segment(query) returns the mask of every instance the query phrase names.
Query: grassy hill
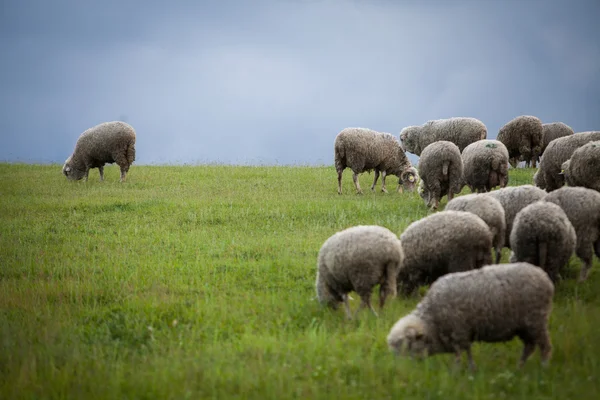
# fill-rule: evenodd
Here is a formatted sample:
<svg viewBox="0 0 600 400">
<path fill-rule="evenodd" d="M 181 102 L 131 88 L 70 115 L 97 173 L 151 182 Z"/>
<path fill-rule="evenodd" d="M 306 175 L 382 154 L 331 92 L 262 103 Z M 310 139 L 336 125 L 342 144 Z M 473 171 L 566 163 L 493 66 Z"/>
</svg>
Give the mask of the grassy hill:
<svg viewBox="0 0 600 400">
<path fill-rule="evenodd" d="M 247 399 L 251 398 L 494 399 L 592 399 L 600 392 L 600 262 L 596 259 L 588 281 L 579 285 L 575 282 L 581 262 L 573 257 L 565 281 L 558 286 L 550 325 L 554 349 L 549 369 L 542 369 L 537 351 L 521 372 L 515 368 L 522 348 L 518 338 L 506 344 L 475 344 L 473 350 L 479 370 L 472 374 L 465 366 L 457 367 L 451 354 L 432 357 L 424 361 L 396 358 L 387 350 L 386 337 L 393 323 L 415 306 L 419 298 L 390 300 L 378 319 L 365 310 L 356 320 L 347 321 L 342 310 L 335 312 L 322 308 L 315 300 L 316 257 L 322 243 L 336 231 L 358 224 L 380 224 L 400 234 L 410 223 L 429 214 L 417 193 L 396 194 L 397 179 L 388 178 L 389 194 L 368 191 L 374 175 L 361 175 L 364 196 L 355 196 L 349 169 L 344 176 L 344 195 L 338 195 L 334 167 L 141 166 L 133 165 L 126 183 L 119 184 L 117 166 L 106 167 L 106 182 L 99 182 L 97 170 L 91 170 L 89 182 L 67 182 L 59 165 L 0 164 L 0 398 L 170 399 L 199 398 Z M 533 169 L 511 170 L 510 185 L 531 183 Z M 502 262 L 507 262 L 508 252 L 505 248 Z"/>
</svg>

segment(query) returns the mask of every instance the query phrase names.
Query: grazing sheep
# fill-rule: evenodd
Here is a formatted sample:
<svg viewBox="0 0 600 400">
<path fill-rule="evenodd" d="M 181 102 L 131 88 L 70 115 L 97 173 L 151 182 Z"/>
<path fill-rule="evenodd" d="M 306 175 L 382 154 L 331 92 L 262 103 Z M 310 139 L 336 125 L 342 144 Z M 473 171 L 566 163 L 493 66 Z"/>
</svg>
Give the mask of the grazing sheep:
<svg viewBox="0 0 600 400">
<path fill-rule="evenodd" d="M 556 204 L 562 208 L 575 230 L 577 239 L 576 254 L 584 263 L 581 269 L 579 280 L 581 282 L 587 279 L 592 263 L 594 250 L 600 259 L 600 193 L 594 190 L 582 187 L 566 187 L 566 186 L 552 192 L 545 196 L 543 200 L 549 202 Z"/>
<path fill-rule="evenodd" d="M 563 186 L 565 182 L 564 177 L 561 173 L 563 163 L 570 159 L 575 150 L 589 142 L 600 140 L 600 131 L 591 131 L 589 132 L 584 132 L 556 139 L 550 142 L 544 153 L 544 156 L 540 162 L 539 168 L 534 180 L 537 186 L 550 192 Z"/>
<path fill-rule="evenodd" d="M 548 145 L 552 140 L 562 137 L 572 135 L 576 132 L 569 126 L 561 122 L 554 122 L 542 124 L 542 144 L 541 151 L 539 157 L 543 156 L 543 154 Z"/>
<path fill-rule="evenodd" d="M 510 248 L 510 233 L 512 229 L 514 219 L 518 212 L 526 206 L 534 202 L 542 199 L 547 194 L 543 190 L 531 185 L 523 185 L 519 186 L 508 187 L 482 194 L 485 196 L 490 196 L 499 201 L 503 208 L 505 213 L 506 231 L 504 246 Z"/>
<path fill-rule="evenodd" d="M 382 309 L 387 296 L 396 297 L 396 280 L 397 274 L 403 259 L 403 252 L 398 237 L 391 231 L 381 226 L 369 225 L 352 227 L 336 233 L 325 241 L 318 254 L 318 268 L 316 280 L 316 291 L 319 302 L 336 309 L 343 301 L 348 318 L 352 318 L 348 302 L 348 293 L 354 290 L 362 300 L 359 310 L 365 307 L 369 308 L 377 315 L 370 302 L 372 290 L 376 285 L 380 284 L 380 309 Z"/>
<path fill-rule="evenodd" d="M 410 224 L 401 235 L 400 239 L 404 253 L 404 259 L 397 278 L 398 288 L 404 295 L 408 296 L 420 285 L 429 284 L 435 281 L 439 277 L 448 273 L 478 268 L 486 264 L 491 264 L 492 233 L 484 221 L 474 213 L 459 211 L 441 211 L 423 218 Z"/>
<path fill-rule="evenodd" d="M 396 137 L 391 134 L 378 132 L 367 128 L 345 128 L 336 136 L 334 144 L 334 160 L 338 178 L 338 193 L 342 195 L 342 174 L 344 169 L 348 167 L 353 170 L 353 181 L 358 194 L 362 193 L 358 179 L 358 175 L 365 171 L 376 170 L 371 191 L 375 188 L 380 172 L 382 176 L 382 191 L 387 192 L 385 182 L 386 176 L 390 174 L 399 177 L 398 191 L 406 190 L 413 191 L 418 180 L 417 170 L 411 164 Z"/>
<path fill-rule="evenodd" d="M 463 165 L 459 148 L 452 142 L 441 140 L 428 145 L 422 152 L 418 165 L 418 171 L 421 181 L 419 184 L 419 194 L 424 199 L 426 206 L 434 209 L 438 209 L 440 198 L 447 194 L 449 201 L 454 195 L 460 193 L 462 186 Z"/>
<path fill-rule="evenodd" d="M 506 231 L 505 211 L 499 201 L 490 196 L 482 196 L 475 194 L 470 194 L 457 197 L 448 202 L 444 210 L 447 211 L 464 211 L 472 213 L 481 218 L 488 226 L 493 236 L 492 244 L 495 250 L 495 262 L 500 263 L 501 251 L 504 246 Z"/>
<path fill-rule="evenodd" d="M 509 161 L 515 169 L 519 161 L 525 161 L 527 167 L 532 163 L 533 168 L 535 168 L 537 159 L 541 151 L 542 139 L 542 123 L 540 119 L 534 116 L 524 115 L 515 118 L 504 125 L 499 131 L 496 139 L 505 145 L 509 154 Z"/>
<path fill-rule="evenodd" d="M 495 140 L 481 140 L 471 144 L 464 149 L 462 153 L 464 182 L 470 188 L 471 192 L 488 192 L 497 186 L 506 187 L 508 183 L 508 176 L 509 154 L 507 148 L 502 142 Z"/>
<path fill-rule="evenodd" d="M 73 154 L 64 162 L 63 173 L 69 180 L 79 180 L 85 178 L 87 182 L 90 168 L 99 168 L 100 180 L 104 181 L 104 165 L 114 163 L 119 165 L 121 173 L 120 181 L 123 182 L 130 167 L 135 160 L 135 150 L 136 134 L 134 128 L 128 124 L 120 121 L 102 123 L 86 130 L 78 137 Z"/>
<path fill-rule="evenodd" d="M 561 171 L 566 181 L 569 186 L 579 186 L 588 188 L 600 192 L 600 141 L 592 141 L 580 147 L 574 151 L 570 159 L 563 163 Z"/>
<path fill-rule="evenodd" d="M 487 135 L 487 128 L 480 120 L 468 117 L 453 117 L 453 118 L 433 120 L 428 121 L 420 126 L 409 126 L 402 129 L 399 135 L 403 149 L 420 157 L 422 151 L 431 143 L 442 140 L 449 141 L 457 145 L 460 152 L 468 145 L 478 140 L 486 139 Z"/>
<path fill-rule="evenodd" d="M 538 201 L 525 207 L 516 215 L 513 228 L 509 238 L 512 251 L 510 257 L 510 262 L 527 262 L 538 266 L 545 270 L 554 283 L 559 279 L 560 271 L 568 262 L 575 249 L 577 239 L 575 230 L 564 211 L 557 205 L 551 202 Z"/>
<path fill-rule="evenodd" d="M 527 263 L 516 263 L 489 266 L 476 270 L 448 274 L 434 282 L 422 300 L 413 311 L 396 322 L 391 329 L 387 337 L 388 347 L 397 354 L 422 357 L 441 353 L 454 353 L 458 363 L 464 350 L 467 354 L 470 368 L 474 371 L 475 367 L 471 352 L 472 342 L 507 342 L 518 336 L 524 345 L 519 364 L 521 368 L 537 346 L 540 348 L 542 364 L 547 365 L 551 357 L 552 347 L 548 324 L 552 309 L 554 286 L 545 272 L 538 267 Z"/>
</svg>

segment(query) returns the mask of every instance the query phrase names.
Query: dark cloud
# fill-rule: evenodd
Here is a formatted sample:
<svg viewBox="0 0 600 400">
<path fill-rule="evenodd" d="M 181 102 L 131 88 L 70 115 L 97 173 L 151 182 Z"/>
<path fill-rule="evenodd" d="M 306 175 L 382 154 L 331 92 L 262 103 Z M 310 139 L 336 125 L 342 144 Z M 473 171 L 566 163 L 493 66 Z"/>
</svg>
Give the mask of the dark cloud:
<svg viewBox="0 0 600 400">
<path fill-rule="evenodd" d="M 594 19 L 600 14 L 598 2 L 536 1 L 374 1 L 326 0 L 237 2 L 229 1 L 186 2 L 128 1 L 81 2 L 63 1 L 3 1 L 0 47 L 5 57 L 1 65 L 0 160 L 62 162 L 70 154 L 77 136 L 88 127 L 107 120 L 124 119 L 138 130 L 138 159 L 140 163 L 216 162 L 231 163 L 332 164 L 333 138 L 346 126 L 364 126 L 397 134 L 402 127 L 453 116 L 474 116 L 485 122 L 492 138 L 504 123 L 520 114 L 534 114 L 546 121 L 565 121 L 577 131 L 600 129 L 600 62 L 599 29 Z"/>
</svg>

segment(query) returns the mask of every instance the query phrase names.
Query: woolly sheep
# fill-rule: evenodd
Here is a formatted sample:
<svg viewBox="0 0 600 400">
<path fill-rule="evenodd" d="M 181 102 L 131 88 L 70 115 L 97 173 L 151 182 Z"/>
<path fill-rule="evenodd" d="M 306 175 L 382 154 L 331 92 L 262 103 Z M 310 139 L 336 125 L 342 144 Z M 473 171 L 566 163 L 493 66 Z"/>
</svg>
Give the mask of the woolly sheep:
<svg viewBox="0 0 600 400">
<path fill-rule="evenodd" d="M 69 180 L 79 180 L 85 178 L 87 182 L 90 168 L 99 168 L 100 180 L 104 181 L 104 164 L 116 163 L 120 167 L 121 173 L 120 182 L 125 181 L 126 175 L 131 165 L 135 160 L 135 148 L 136 134 L 134 128 L 128 124 L 120 121 L 113 121 L 99 124 L 83 132 L 78 139 L 73 154 L 64 162 L 63 173 Z"/>
<path fill-rule="evenodd" d="M 545 270 L 553 282 L 557 281 L 560 275 L 560 271 L 568 262 L 575 249 L 577 239 L 575 230 L 564 211 L 557 205 L 551 202 L 537 201 L 525 207 L 516 215 L 513 228 L 509 238 L 512 251 L 510 257 L 510 262 L 528 262 L 538 266 Z"/>
<path fill-rule="evenodd" d="M 334 160 L 338 178 L 338 193 L 342 195 L 342 178 L 343 170 L 348 167 L 353 170 L 353 181 L 358 194 L 362 193 L 358 179 L 358 175 L 365 171 L 376 170 L 371 191 L 375 188 L 380 172 L 382 176 L 382 191 L 387 192 L 385 182 L 386 176 L 390 174 L 399 177 L 398 191 L 406 190 L 413 191 L 418 180 L 417 170 L 411 164 L 396 137 L 391 134 L 379 132 L 365 128 L 345 128 L 336 136 L 334 144 Z"/>
<path fill-rule="evenodd" d="M 542 139 L 542 123 L 540 119 L 534 116 L 526 115 L 522 115 L 513 119 L 504 125 L 499 131 L 496 139 L 505 145 L 509 153 L 509 160 L 514 169 L 520 161 L 525 161 L 527 167 L 531 164 L 535 169 L 537 159 L 541 151 Z"/>
<path fill-rule="evenodd" d="M 420 179 L 418 192 L 425 202 L 426 206 L 434 209 L 438 209 L 440 198 L 447 194 L 449 201 L 454 195 L 460 193 L 462 186 L 463 165 L 459 148 L 452 142 L 441 140 L 426 146 L 421 155 L 418 165 L 418 172 Z"/>
<path fill-rule="evenodd" d="M 470 369 L 476 369 L 471 352 L 472 342 L 507 342 L 518 336 L 524 345 L 519 364 L 521 368 L 538 345 L 541 353 L 542 364 L 547 365 L 551 357 L 552 347 L 548 324 L 552 309 L 554 286 L 545 272 L 538 267 L 527 263 L 515 263 L 485 266 L 477 270 L 453 273 L 443 276 L 433 283 L 424 297 L 414 310 L 396 322 L 391 329 L 387 337 L 387 343 L 391 350 L 398 355 L 423 356 L 444 353 L 454 353 L 459 363 L 463 350 L 467 353 Z"/>
<path fill-rule="evenodd" d="M 500 263 L 501 251 L 504 246 L 506 231 L 505 211 L 499 201 L 492 197 L 488 196 L 482 196 L 475 194 L 469 194 L 457 197 L 448 202 L 444 210 L 462 211 L 470 212 L 478 216 L 488 225 L 493 237 L 492 244 L 495 250 L 495 262 Z"/>
<path fill-rule="evenodd" d="M 588 131 L 552 140 L 544 152 L 544 156 L 540 162 L 539 168 L 534 178 L 534 183 L 540 188 L 550 192 L 563 186 L 565 182 L 564 177 L 561 173 L 563 163 L 570 159 L 575 150 L 589 142 L 600 140 L 600 131 Z"/>
<path fill-rule="evenodd" d="M 561 122 L 553 122 L 549 123 L 542 124 L 542 144 L 540 153 L 540 157 L 542 156 L 549 143 L 553 140 L 562 137 L 572 135 L 576 132 L 569 126 Z"/>
<path fill-rule="evenodd" d="M 482 194 L 484 196 L 490 196 L 499 201 L 503 208 L 505 213 L 506 231 L 504 246 L 510 248 L 510 233 L 512 229 L 514 219 L 518 212 L 526 206 L 534 202 L 542 199 L 546 194 L 544 191 L 532 185 L 523 185 L 517 186 L 508 187 Z"/>
<path fill-rule="evenodd" d="M 374 225 L 358 225 L 336 233 L 325 241 L 318 254 L 318 267 L 316 281 L 316 291 L 319 302 L 336 309 L 340 303 L 344 303 L 346 313 L 348 318 L 352 318 L 348 302 L 348 293 L 354 290 L 360 297 L 362 301 L 359 310 L 365 307 L 369 308 L 377 315 L 370 302 L 372 290 L 376 285 L 380 284 L 380 309 L 382 309 L 387 296 L 395 297 L 397 292 L 396 281 L 397 274 L 403 259 L 403 253 L 401 245 L 397 236 L 386 228 Z"/>
<path fill-rule="evenodd" d="M 486 264 L 491 264 L 492 233 L 484 221 L 473 213 L 461 211 L 441 211 L 428 216 L 410 224 L 400 236 L 400 240 L 404 253 L 404 259 L 397 278 L 398 288 L 404 295 L 408 296 L 420 285 L 429 284 L 435 281 L 439 277 L 448 273 L 478 268 Z"/>
<path fill-rule="evenodd" d="M 580 282 L 586 280 L 591 267 L 594 251 L 600 259 L 600 193 L 591 189 L 580 187 L 562 187 L 545 196 L 543 200 L 549 202 L 556 204 L 562 208 L 575 230 L 577 239 L 576 254 L 584 263 L 581 269 L 579 280 Z"/>
<path fill-rule="evenodd" d="M 481 121 L 475 118 L 465 117 L 455 117 L 446 119 L 430 120 L 420 126 L 408 126 L 402 129 L 399 135 L 404 150 L 414 154 L 420 156 L 423 150 L 430 144 L 437 141 L 444 140 L 452 142 L 458 146 L 460 153 L 468 145 L 478 140 L 486 139 L 487 135 L 487 128 Z"/>
<path fill-rule="evenodd" d="M 600 192 L 600 141 L 592 141 L 580 147 L 574 151 L 570 159 L 563 163 L 562 168 L 562 172 L 568 186 L 582 186 Z"/>
<path fill-rule="evenodd" d="M 464 183 L 470 188 L 471 192 L 488 192 L 497 186 L 506 187 L 508 183 L 508 176 L 509 154 L 505 145 L 501 142 L 497 140 L 481 140 L 468 145 L 462 152 Z"/>
</svg>

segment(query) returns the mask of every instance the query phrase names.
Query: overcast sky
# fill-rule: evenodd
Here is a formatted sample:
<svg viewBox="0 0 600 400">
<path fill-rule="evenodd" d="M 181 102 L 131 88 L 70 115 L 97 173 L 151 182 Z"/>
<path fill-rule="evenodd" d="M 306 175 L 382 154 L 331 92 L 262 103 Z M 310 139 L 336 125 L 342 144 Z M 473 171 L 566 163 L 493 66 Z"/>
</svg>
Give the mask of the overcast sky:
<svg viewBox="0 0 600 400">
<path fill-rule="evenodd" d="M 577 131 L 600 130 L 600 1 L 472 0 L 421 1 L 365 0 L 213 0 L 184 1 L 124 0 L 2 0 L 0 7 L 0 161 L 63 162 L 71 153 L 78 136 L 88 128 L 104 121 L 125 120 L 137 130 L 137 164 L 221 163 L 234 164 L 333 164 L 333 140 L 344 127 L 359 126 L 397 134 L 404 126 L 422 124 L 428 120 L 456 116 L 479 117 L 488 127 L 488 138 L 495 138 L 501 125 L 521 114 L 537 115 L 543 122 L 564 121 Z"/>
</svg>

